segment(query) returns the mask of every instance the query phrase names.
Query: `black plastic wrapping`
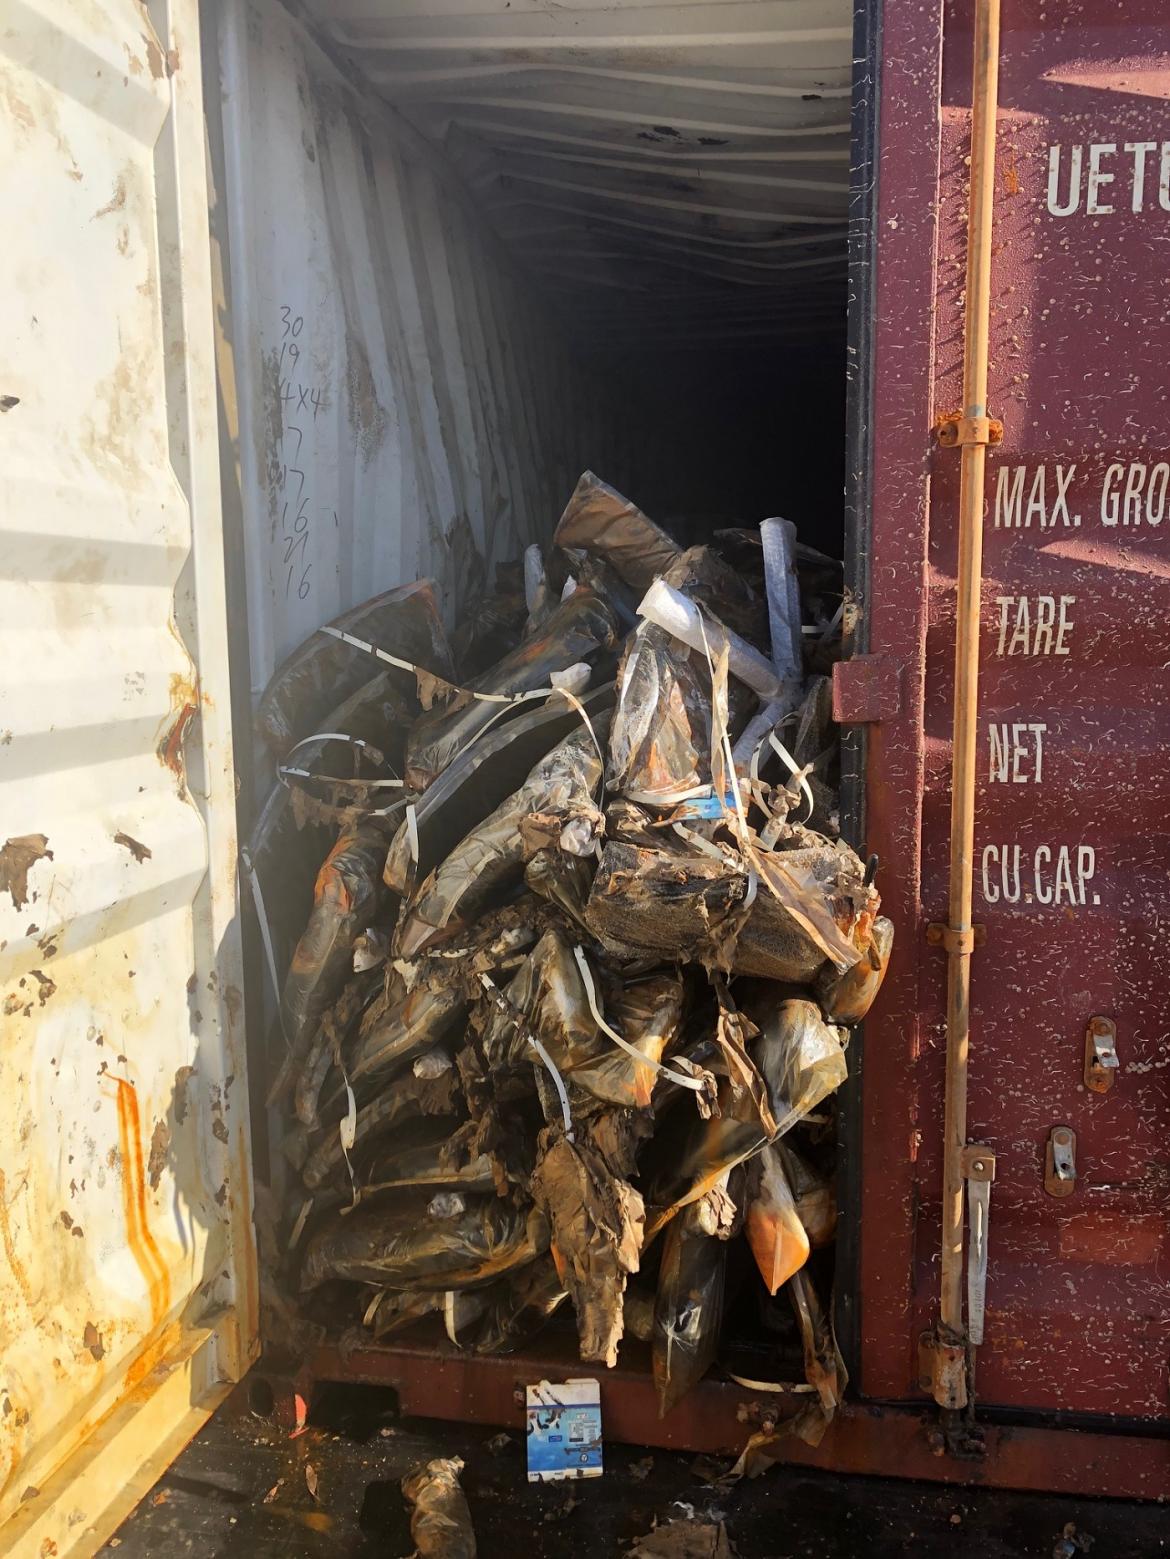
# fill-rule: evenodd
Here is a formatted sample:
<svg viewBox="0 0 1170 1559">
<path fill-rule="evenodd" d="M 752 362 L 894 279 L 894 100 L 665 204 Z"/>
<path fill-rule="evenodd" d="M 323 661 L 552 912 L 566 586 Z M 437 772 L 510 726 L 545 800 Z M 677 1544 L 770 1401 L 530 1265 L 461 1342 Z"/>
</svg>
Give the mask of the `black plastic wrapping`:
<svg viewBox="0 0 1170 1559">
<path fill-rule="evenodd" d="M 261 699 L 256 716 L 257 729 L 275 755 L 281 758 L 299 739 L 325 727 L 321 719 L 341 701 L 367 682 L 379 663 L 367 653 L 318 630 L 291 654 L 274 673 Z M 449 680 L 455 673 L 437 604 L 434 583 L 421 579 L 372 598 L 335 619 L 331 625 Z"/>
<path fill-rule="evenodd" d="M 592 665 L 600 652 L 614 646 L 617 630 L 614 615 L 607 603 L 590 590 L 578 589 L 553 613 L 540 631 L 467 685 L 469 692 L 514 695 L 549 686 L 551 676 L 585 661 Z M 454 707 L 436 707 L 414 724 L 408 741 L 406 777 L 414 789 L 425 790 L 502 708 L 499 702 L 456 698 Z"/>
</svg>

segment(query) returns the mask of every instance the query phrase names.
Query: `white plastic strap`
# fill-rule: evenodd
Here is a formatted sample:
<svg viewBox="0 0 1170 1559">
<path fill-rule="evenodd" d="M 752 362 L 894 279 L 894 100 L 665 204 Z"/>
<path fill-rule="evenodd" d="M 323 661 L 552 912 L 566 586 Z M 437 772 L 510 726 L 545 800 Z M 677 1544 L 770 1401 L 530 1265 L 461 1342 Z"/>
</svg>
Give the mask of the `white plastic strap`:
<svg viewBox="0 0 1170 1559">
<path fill-rule="evenodd" d="M 289 1050 L 291 1046 L 285 1029 L 281 1005 L 282 989 L 278 974 L 274 949 L 260 882 L 247 847 L 240 849 L 240 859 L 248 878 L 250 890 L 257 918 L 282 1035 Z"/>
<path fill-rule="evenodd" d="M 366 791 L 370 790 L 391 788 L 400 789 L 404 787 L 406 782 L 401 779 L 388 778 L 384 779 L 365 779 L 350 777 L 343 778 L 316 773 L 302 768 L 279 764 L 277 768 L 277 775 L 281 782 L 287 784 L 287 777 L 308 779 L 340 787 L 344 787 Z"/>
<path fill-rule="evenodd" d="M 642 1053 L 607 1023 L 599 1009 L 594 982 L 582 948 L 578 945 L 574 947 L 574 957 L 581 974 L 591 1012 L 601 1030 L 635 1061 L 668 1078 L 677 1084 L 696 1092 L 702 1092 L 706 1086 L 705 1080 L 680 1073 Z"/>
<path fill-rule="evenodd" d="M 543 1044 L 525 1023 L 522 1028 L 525 1037 L 534 1048 L 551 1077 L 559 1097 L 566 1137 L 569 1141 L 573 1141 L 572 1120 L 569 1099 L 562 1077 Z M 487 974 L 481 972 L 479 977 L 482 985 L 496 1000 L 510 1010 L 510 1005 L 503 994 Z"/>
<path fill-rule="evenodd" d="M 786 748 L 772 731 L 768 738 L 769 744 L 790 770 L 791 774 L 798 782 L 807 802 L 808 810 L 801 822 L 807 822 L 815 808 L 815 801 L 807 779 L 808 768 L 800 767 Z"/>
</svg>

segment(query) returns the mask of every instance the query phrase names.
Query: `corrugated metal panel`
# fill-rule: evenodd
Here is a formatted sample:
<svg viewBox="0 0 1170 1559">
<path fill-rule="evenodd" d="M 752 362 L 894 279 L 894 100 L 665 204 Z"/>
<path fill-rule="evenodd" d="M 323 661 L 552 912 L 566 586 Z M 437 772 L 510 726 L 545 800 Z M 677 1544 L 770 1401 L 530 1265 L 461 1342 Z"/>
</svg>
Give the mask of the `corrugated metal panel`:
<svg viewBox="0 0 1170 1559">
<path fill-rule="evenodd" d="M 6 344 L 0 395 L 0 612 L 3 682 L 0 692 L 0 974 L 4 1035 L 0 1061 L 0 1516 L 12 1516 L 3 1541 L 40 1555 L 90 1546 L 103 1508 L 141 1493 L 135 1475 L 196 1426 L 213 1383 L 239 1374 L 256 1334 L 256 1304 L 234 890 L 235 836 L 196 5 L 185 0 L 143 8 L 136 0 L 8 5 L 1 53 L 4 243 L 0 251 L 0 333 Z"/>
<path fill-rule="evenodd" d="M 449 618 L 482 588 L 497 560 L 518 556 L 527 542 L 548 536 L 582 467 L 615 460 L 617 416 L 608 397 L 573 364 L 562 328 L 524 283 L 463 192 L 411 127 L 349 80 L 276 0 L 232 0 L 219 8 L 226 176 L 253 690 L 258 694 L 281 659 L 324 620 L 382 588 L 426 574 L 438 579 Z"/>
<path fill-rule="evenodd" d="M 644 347 L 679 345 L 701 326 L 705 343 L 813 334 L 842 319 L 849 166 L 852 10 L 846 0 L 727 0 L 642 5 L 576 0 L 554 6 L 526 0 L 306 0 L 322 26 L 370 82 L 448 153 L 507 242 L 590 345 L 621 342 L 635 326 Z"/>
<path fill-rule="evenodd" d="M 1032 0 L 1004 9 L 993 245 L 990 413 L 1004 421 L 1004 439 L 989 457 L 984 535 L 974 919 L 987 933 L 973 960 L 968 1131 L 998 1155 L 990 1218 L 986 1333 L 976 1369 L 980 1400 L 1013 1408 L 1165 1421 L 1170 1413 L 1170 1251 L 1166 1211 L 1170 1182 L 1166 933 L 1170 580 L 1166 541 L 1168 351 L 1165 269 L 1170 148 L 1164 109 L 1170 92 L 1170 13 L 1160 0 L 1054 9 Z M 946 913 L 956 568 L 957 450 L 931 449 L 931 417 L 960 405 L 973 6 L 886 7 L 881 161 L 899 172 L 881 183 L 870 650 L 902 673 L 901 711 L 873 727 L 869 743 L 869 847 L 881 853 L 883 898 L 899 928 L 900 950 L 867 1028 L 863 1145 L 865 1177 L 862 1252 L 862 1389 L 879 1398 L 905 1394 L 916 1374 L 918 1338 L 937 1308 L 946 964 L 921 933 Z M 1086 1032 L 1094 1016 L 1115 1022 L 1120 1064 L 1107 1094 L 1085 1086 Z M 1062 1199 L 1045 1191 L 1045 1145 L 1058 1125 L 1077 1133 L 1076 1182 Z"/>
</svg>

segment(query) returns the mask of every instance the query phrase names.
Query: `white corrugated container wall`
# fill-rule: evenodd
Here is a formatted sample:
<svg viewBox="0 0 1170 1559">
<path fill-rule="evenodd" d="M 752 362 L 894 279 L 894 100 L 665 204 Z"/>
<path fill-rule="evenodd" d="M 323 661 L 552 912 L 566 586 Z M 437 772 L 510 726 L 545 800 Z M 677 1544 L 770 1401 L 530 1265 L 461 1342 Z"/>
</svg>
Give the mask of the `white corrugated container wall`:
<svg viewBox="0 0 1170 1559">
<path fill-rule="evenodd" d="M 0 1504 L 4 1551 L 39 1555 L 89 1549 L 141 1495 L 255 1353 L 257 1308 L 235 870 L 234 791 L 198 27 L 196 0 L 13 1 L 0 45 L 4 242 L 0 249 L 0 613 L 3 675 L 0 690 L 0 980 L 4 1010 L 0 1073 Z"/>
<path fill-rule="evenodd" d="M 424 575 L 436 579 L 448 622 L 490 582 L 495 561 L 518 557 L 527 543 L 548 538 L 578 474 L 592 461 L 608 472 L 618 463 L 621 420 L 614 391 L 581 366 L 560 323 L 522 277 L 440 157 L 399 115 L 348 77 L 277 0 L 226 0 L 216 7 L 223 107 L 224 181 L 239 429 L 239 462 L 252 694 L 258 697 L 277 663 L 321 623 L 380 589 Z"/>
</svg>

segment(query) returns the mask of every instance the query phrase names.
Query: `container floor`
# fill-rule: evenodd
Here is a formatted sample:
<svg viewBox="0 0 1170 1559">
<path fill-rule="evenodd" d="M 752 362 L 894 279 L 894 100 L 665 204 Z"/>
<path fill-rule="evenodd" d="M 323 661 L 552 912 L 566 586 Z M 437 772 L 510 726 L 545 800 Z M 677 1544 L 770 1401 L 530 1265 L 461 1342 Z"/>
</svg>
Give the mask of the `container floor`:
<svg viewBox="0 0 1170 1559">
<path fill-rule="evenodd" d="M 1150 1559 L 1170 1552 L 1170 1530 L 1164 1506 L 987 1491 L 835 1475 L 779 1466 L 755 1482 L 724 1490 L 702 1481 L 721 1469 L 697 1466 L 691 1456 L 607 1446 L 604 1478 L 574 1485 L 528 1486 L 525 1477 L 524 1444 L 519 1434 L 397 1417 L 389 1392 L 348 1386 L 323 1392 L 306 1430 L 297 1437 L 249 1414 L 239 1392 L 196 1438 L 104 1549 L 123 1559 L 168 1555 L 354 1559 L 394 1559 L 414 1550 L 398 1481 L 418 1461 L 439 1455 L 460 1455 L 466 1463 L 464 1477 L 481 1559 L 551 1559 L 561 1555 L 618 1556 L 655 1524 L 693 1514 L 695 1520 L 722 1520 L 739 1559 L 830 1559 L 830 1555 L 884 1559 L 929 1555 L 957 1559 L 1051 1558 L 1069 1521 L 1094 1559 Z"/>
</svg>

